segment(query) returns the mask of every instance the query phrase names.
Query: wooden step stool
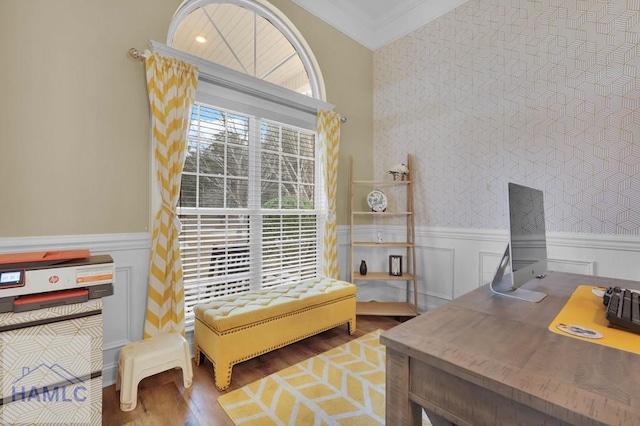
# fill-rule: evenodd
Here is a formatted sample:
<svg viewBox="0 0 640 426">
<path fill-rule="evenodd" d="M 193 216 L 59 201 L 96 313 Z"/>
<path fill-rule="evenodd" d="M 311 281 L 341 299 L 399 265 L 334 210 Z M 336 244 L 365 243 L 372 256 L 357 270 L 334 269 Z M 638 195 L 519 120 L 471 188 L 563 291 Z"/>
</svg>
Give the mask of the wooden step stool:
<svg viewBox="0 0 640 426">
<path fill-rule="evenodd" d="M 174 368 L 182 368 L 184 388 L 188 388 L 192 385 L 193 374 L 189 346 L 183 336 L 178 333 L 167 333 L 125 345 L 120 351 L 116 384 L 116 391 L 120 389 L 120 407 L 122 411 L 131 411 L 135 409 L 137 404 L 137 390 L 139 382 L 146 377 Z"/>
</svg>

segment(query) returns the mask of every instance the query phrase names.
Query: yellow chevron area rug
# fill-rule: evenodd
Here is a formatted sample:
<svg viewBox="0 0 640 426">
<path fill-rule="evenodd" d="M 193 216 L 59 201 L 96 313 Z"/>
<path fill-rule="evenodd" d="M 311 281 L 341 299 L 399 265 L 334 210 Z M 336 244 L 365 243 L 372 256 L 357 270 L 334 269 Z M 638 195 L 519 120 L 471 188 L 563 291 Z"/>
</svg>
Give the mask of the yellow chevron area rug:
<svg viewBox="0 0 640 426">
<path fill-rule="evenodd" d="M 380 329 L 330 350 L 219 397 L 218 401 L 236 425 L 248 426 L 253 425 L 344 425 L 355 426 L 384 425 L 385 417 L 385 348 L 379 343 Z M 430 425 L 425 415 L 423 425 Z"/>
</svg>

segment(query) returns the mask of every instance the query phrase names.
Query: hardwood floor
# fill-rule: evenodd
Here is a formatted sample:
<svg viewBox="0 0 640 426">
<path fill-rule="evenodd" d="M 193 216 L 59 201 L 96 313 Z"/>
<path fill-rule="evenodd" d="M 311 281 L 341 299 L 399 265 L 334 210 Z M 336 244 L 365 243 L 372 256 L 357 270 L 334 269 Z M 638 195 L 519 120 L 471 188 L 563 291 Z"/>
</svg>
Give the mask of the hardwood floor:
<svg viewBox="0 0 640 426">
<path fill-rule="evenodd" d="M 232 422 L 217 402 L 217 398 L 222 394 L 215 388 L 211 362 L 205 360 L 199 367 L 193 364 L 193 385 L 187 389 L 183 387 L 181 370 L 174 369 L 142 380 L 138 387 L 138 400 L 136 409 L 130 412 L 122 412 L 119 407 L 119 392 L 115 392 L 115 384 L 103 389 L 103 426 L 164 425 L 187 425 L 191 426 L 218 425 L 233 426 Z M 354 336 L 349 335 L 345 325 L 330 330 L 236 365 L 233 369 L 231 386 L 225 393 L 241 387 L 259 379 L 377 329 L 388 330 L 404 320 L 386 317 L 358 316 L 356 326 L 357 330 Z"/>
</svg>

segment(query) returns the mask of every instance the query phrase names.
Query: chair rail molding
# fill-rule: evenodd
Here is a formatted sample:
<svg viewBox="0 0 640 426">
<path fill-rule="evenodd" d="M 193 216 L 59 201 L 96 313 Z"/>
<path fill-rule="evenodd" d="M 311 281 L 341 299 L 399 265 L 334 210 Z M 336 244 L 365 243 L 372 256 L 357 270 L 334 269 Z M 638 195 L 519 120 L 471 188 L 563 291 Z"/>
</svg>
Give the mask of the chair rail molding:
<svg viewBox="0 0 640 426">
<path fill-rule="evenodd" d="M 142 338 L 146 301 L 148 263 L 151 239 L 150 233 L 123 233 L 117 234 L 74 235 L 13 238 L 0 238 L 0 253 L 54 250 L 88 249 L 94 254 L 110 254 L 114 260 L 116 275 L 114 282 L 114 295 L 104 298 L 103 386 L 115 383 L 118 352 L 123 345 Z M 425 266 L 418 272 L 419 306 L 421 310 L 431 309 L 486 283 L 495 270 L 508 239 L 507 230 L 462 229 L 425 227 L 416 227 L 416 253 L 420 256 L 416 264 Z M 634 280 L 640 279 L 640 264 L 637 260 L 640 253 L 640 238 L 627 236 L 592 234 L 547 233 L 548 258 L 555 270 Z M 354 231 L 359 239 L 369 237 L 375 239 L 377 232 L 381 231 L 386 241 L 400 240 L 406 237 L 406 227 L 381 225 L 357 225 Z M 348 258 L 350 229 L 348 225 L 337 227 L 340 276 L 347 278 L 350 265 L 345 264 Z M 370 286 L 371 297 L 378 297 L 382 300 L 400 299 L 404 292 L 390 286 L 386 294 L 377 294 L 375 287 Z M 367 291 L 366 285 L 358 293 Z M 370 259 L 376 262 L 373 252 Z M 389 261 L 381 257 L 380 262 Z"/>
<path fill-rule="evenodd" d="M 111 234 L 84 234 L 80 235 L 38 236 L 6 238 L 0 238 L 0 252 L 18 252 L 52 250 L 63 250 L 88 249 L 93 252 L 106 252 L 114 250 L 150 249 L 150 233 L 145 232 L 143 233 Z"/>
</svg>

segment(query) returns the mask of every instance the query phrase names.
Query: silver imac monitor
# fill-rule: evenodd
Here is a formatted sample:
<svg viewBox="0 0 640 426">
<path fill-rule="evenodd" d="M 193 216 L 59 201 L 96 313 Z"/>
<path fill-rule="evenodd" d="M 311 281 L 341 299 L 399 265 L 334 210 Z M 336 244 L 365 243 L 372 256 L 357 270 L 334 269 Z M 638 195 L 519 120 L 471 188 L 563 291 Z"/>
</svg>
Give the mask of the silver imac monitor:
<svg viewBox="0 0 640 426">
<path fill-rule="evenodd" d="M 513 183 L 508 183 L 509 234 L 509 242 L 490 286 L 494 293 L 529 301 L 538 302 L 545 298 L 546 294 L 520 288 L 524 284 L 534 279 L 543 279 L 548 273 L 545 223 L 544 212 L 544 197 L 542 191 Z M 505 273 L 508 269 L 510 273 Z"/>
</svg>

